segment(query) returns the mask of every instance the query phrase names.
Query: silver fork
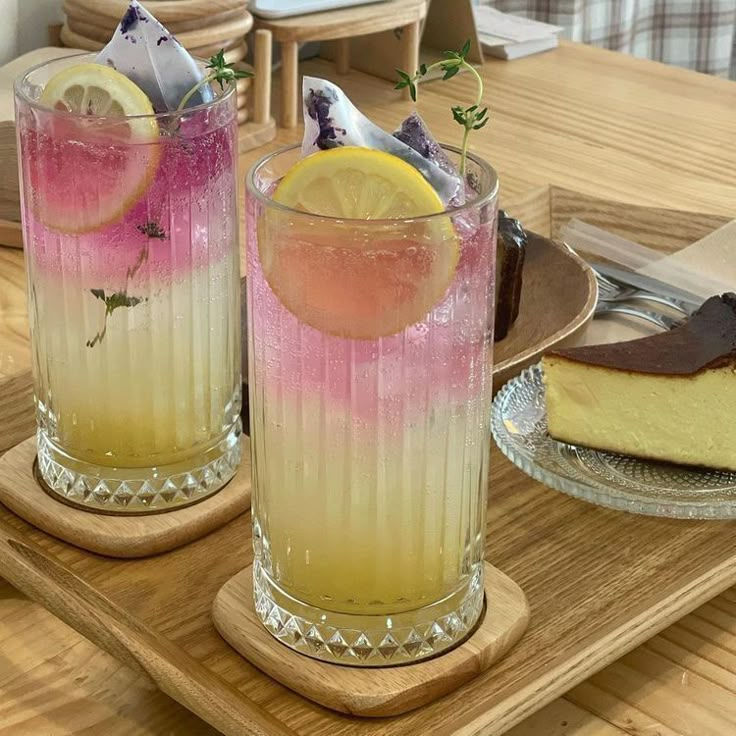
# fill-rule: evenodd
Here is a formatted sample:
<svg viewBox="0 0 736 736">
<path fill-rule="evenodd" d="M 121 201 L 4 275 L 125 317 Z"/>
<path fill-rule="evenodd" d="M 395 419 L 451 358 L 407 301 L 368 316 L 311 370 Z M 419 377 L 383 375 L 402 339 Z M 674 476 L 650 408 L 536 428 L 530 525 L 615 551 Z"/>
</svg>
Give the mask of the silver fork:
<svg viewBox="0 0 736 736">
<path fill-rule="evenodd" d="M 669 330 L 682 324 L 685 320 L 681 318 L 675 318 L 659 313 L 641 308 L 627 303 L 619 302 L 614 302 L 601 300 L 596 307 L 595 312 L 596 316 L 613 313 L 626 315 L 644 320 L 653 324 L 665 330 Z"/>
<path fill-rule="evenodd" d="M 600 300 L 606 302 L 629 302 L 633 300 L 648 302 L 665 306 L 687 317 L 692 314 L 692 310 L 682 302 L 678 300 L 634 287 L 630 287 L 605 276 L 592 267 L 594 273 L 598 282 Z"/>
</svg>

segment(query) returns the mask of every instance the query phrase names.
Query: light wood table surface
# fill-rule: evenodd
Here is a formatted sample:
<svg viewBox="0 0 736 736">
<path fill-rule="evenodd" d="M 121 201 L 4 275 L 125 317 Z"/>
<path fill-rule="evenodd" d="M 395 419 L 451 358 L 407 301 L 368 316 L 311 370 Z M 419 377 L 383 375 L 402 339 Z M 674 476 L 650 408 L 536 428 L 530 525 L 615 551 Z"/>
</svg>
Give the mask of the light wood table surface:
<svg viewBox="0 0 736 736">
<path fill-rule="evenodd" d="M 559 50 L 513 62 L 487 61 L 483 73 L 492 122 L 471 142 L 474 149 L 497 167 L 501 178 L 502 202 L 510 202 L 537 188 L 551 183 L 597 196 L 643 204 L 736 216 L 736 84 L 579 45 L 564 43 Z M 732 588 L 549 705 L 508 733 L 514 736 L 728 736 L 736 733 L 736 590 Z M 214 731 L 0 579 L 0 736 L 61 736 L 65 734 L 93 736 L 210 736 Z M 0 382 L 29 367 L 22 253 L 0 247 Z M 363 110 L 378 123 L 390 130 L 411 107 L 388 83 L 353 72 L 339 81 Z M 455 142 L 460 128 L 450 120 L 449 106 L 472 97 L 471 79 L 463 74 L 450 83 L 432 82 L 420 88 L 419 108 L 440 140 Z M 317 61 L 303 65 L 309 73 L 335 78 L 334 65 Z M 281 132 L 273 146 L 297 141 L 299 130 Z M 250 152 L 242 161 L 243 172 L 259 152 Z"/>
</svg>

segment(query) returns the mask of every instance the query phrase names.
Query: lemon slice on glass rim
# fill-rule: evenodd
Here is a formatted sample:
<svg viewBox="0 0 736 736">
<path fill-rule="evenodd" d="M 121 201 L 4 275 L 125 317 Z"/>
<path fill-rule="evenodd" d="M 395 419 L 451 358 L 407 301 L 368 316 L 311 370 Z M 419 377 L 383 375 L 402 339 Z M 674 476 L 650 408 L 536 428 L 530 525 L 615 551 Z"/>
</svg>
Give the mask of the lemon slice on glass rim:
<svg viewBox="0 0 736 736">
<path fill-rule="evenodd" d="M 309 214 L 339 219 L 303 218 L 292 216 L 288 211 L 272 208 L 264 219 L 258 238 L 260 261 L 266 280 L 283 305 L 301 321 L 328 334 L 354 339 L 371 339 L 392 335 L 423 319 L 444 297 L 455 275 L 460 251 L 458 239 L 449 216 L 425 218 L 442 213 L 445 208 L 438 194 L 416 169 L 398 157 L 378 150 L 348 146 L 320 151 L 303 158 L 288 171 L 271 196 L 275 202 Z"/>
<path fill-rule="evenodd" d="M 151 184 L 159 163 L 159 128 L 150 99 L 134 82 L 110 67 L 92 63 L 85 63 L 64 68 L 47 82 L 39 99 L 41 105 L 69 115 L 59 115 L 49 121 L 51 135 L 46 139 L 38 139 L 33 170 L 39 174 L 32 183 L 36 201 L 34 208 L 36 216 L 51 228 L 68 233 L 79 233 L 93 231 L 119 219 L 140 199 Z M 64 148 L 60 155 L 53 150 L 60 145 Z"/>
</svg>

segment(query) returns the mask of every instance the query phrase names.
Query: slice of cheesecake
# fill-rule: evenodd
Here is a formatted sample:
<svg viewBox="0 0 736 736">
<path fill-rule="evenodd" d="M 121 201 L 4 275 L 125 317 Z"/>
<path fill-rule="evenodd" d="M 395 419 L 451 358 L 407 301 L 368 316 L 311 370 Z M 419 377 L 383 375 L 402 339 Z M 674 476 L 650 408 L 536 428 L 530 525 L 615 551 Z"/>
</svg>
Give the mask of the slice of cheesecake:
<svg viewBox="0 0 736 736">
<path fill-rule="evenodd" d="M 709 298 L 686 323 L 665 333 L 626 342 L 565 349 L 546 354 L 542 361 L 544 376 L 549 433 L 554 439 L 572 444 L 650 459 L 736 471 L 736 294 L 729 293 Z"/>
</svg>

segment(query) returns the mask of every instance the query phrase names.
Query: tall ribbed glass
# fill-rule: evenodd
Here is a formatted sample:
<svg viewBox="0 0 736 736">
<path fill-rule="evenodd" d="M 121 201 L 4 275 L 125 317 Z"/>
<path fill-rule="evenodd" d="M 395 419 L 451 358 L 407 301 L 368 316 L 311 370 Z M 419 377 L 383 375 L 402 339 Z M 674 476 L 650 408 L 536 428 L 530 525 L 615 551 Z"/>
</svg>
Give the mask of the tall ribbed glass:
<svg viewBox="0 0 736 736">
<path fill-rule="evenodd" d="M 489 448 L 497 180 L 494 171 L 475 157 L 468 162 L 469 203 L 461 208 L 409 221 L 348 221 L 310 215 L 275 204 L 269 195 L 301 153 L 292 147 L 264 159 L 251 169 L 247 182 L 249 380 L 253 475 L 254 594 L 257 613 L 266 627 L 285 644 L 317 658 L 365 666 L 380 666 L 425 658 L 452 646 L 471 632 L 483 609 L 483 564 Z"/>
<path fill-rule="evenodd" d="M 85 54 L 52 62 L 33 69 L 15 85 L 23 218 L 38 433 L 38 470 L 46 487 L 69 503 L 107 512 L 145 512 L 178 507 L 202 499 L 222 487 L 233 475 L 240 460 L 240 419 L 239 268 L 236 201 L 237 133 L 235 89 L 226 90 L 212 103 L 178 113 L 133 117 L 83 115 L 42 106 L 38 100 L 45 83 L 62 68 L 93 60 Z M 104 88 L 80 93 L 97 95 L 96 104 L 104 104 Z"/>
</svg>

